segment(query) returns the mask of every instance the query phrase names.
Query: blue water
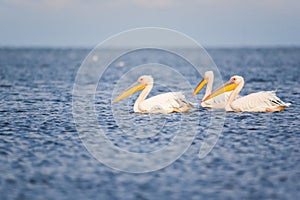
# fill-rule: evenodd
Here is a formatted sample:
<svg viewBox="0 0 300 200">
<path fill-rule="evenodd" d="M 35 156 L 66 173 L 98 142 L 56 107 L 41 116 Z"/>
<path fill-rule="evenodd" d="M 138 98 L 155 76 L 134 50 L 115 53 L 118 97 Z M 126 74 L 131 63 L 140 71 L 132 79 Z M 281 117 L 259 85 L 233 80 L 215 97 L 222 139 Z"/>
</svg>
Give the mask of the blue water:
<svg viewBox="0 0 300 200">
<path fill-rule="evenodd" d="M 300 48 L 255 48 L 233 49 L 209 49 L 210 54 L 219 68 L 224 80 L 235 74 L 242 75 L 246 83 L 241 95 L 260 90 L 277 90 L 277 95 L 286 102 L 291 102 L 292 106 L 280 113 L 227 113 L 222 134 L 212 151 L 203 159 L 198 158 L 199 147 L 204 138 L 203 134 L 198 134 L 189 149 L 174 163 L 160 170 L 148 173 L 134 174 L 114 170 L 97 161 L 86 149 L 78 135 L 72 113 L 72 91 L 77 71 L 90 50 L 86 49 L 35 49 L 1 48 L 0 53 L 0 169 L 0 199 L 300 199 L 300 106 L 299 102 L 300 86 Z M 167 144 L 172 138 L 171 133 L 166 132 L 153 140 L 143 140 L 145 149 L 135 143 L 131 150 L 140 152 L 154 149 L 158 146 Z M 97 100 L 95 108 L 101 115 L 97 116 L 100 124 L 109 122 L 109 128 L 112 134 L 117 127 L 109 117 L 110 112 L 104 112 L 107 107 L 102 103 L 109 103 L 111 99 Z M 199 130 L 209 121 L 210 110 L 196 108 L 190 113 L 199 115 Z M 127 135 L 109 134 L 109 139 L 122 148 L 126 148 Z M 148 56 L 146 52 L 137 58 L 126 60 L 126 64 L 134 64 L 147 61 Z M 195 85 L 201 80 L 188 71 L 185 76 L 190 76 L 191 85 Z M 166 120 L 177 121 L 180 114 L 176 113 L 166 116 Z M 154 94 L 162 92 L 166 89 L 160 86 L 153 90 Z M 172 62 L 171 58 L 157 57 L 158 61 Z M 145 118 L 149 117 L 129 113 L 135 118 Z M 106 82 L 113 80 L 113 76 L 106 76 Z M 201 100 L 203 92 L 196 99 Z M 107 93 L 111 92 L 107 85 Z"/>
</svg>

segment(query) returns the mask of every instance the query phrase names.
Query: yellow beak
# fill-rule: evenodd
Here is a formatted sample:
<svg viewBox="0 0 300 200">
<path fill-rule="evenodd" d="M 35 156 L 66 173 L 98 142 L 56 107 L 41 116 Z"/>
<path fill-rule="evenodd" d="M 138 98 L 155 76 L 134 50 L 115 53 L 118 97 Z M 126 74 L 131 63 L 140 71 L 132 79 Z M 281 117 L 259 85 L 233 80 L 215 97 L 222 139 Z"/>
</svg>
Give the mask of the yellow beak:
<svg viewBox="0 0 300 200">
<path fill-rule="evenodd" d="M 115 103 L 135 93 L 139 91 L 144 89 L 146 86 L 146 84 L 145 83 L 141 83 L 137 82 L 135 83 L 127 89 L 115 99 L 114 99 L 112 103 Z"/>
<path fill-rule="evenodd" d="M 197 86 L 194 90 L 193 95 L 194 96 L 207 84 L 207 80 L 204 78 Z"/>
<path fill-rule="evenodd" d="M 230 81 L 226 83 L 217 89 L 209 95 L 204 99 L 201 101 L 203 102 L 213 98 L 223 93 L 228 92 L 234 90 L 237 86 L 237 84 L 233 82 Z"/>
</svg>

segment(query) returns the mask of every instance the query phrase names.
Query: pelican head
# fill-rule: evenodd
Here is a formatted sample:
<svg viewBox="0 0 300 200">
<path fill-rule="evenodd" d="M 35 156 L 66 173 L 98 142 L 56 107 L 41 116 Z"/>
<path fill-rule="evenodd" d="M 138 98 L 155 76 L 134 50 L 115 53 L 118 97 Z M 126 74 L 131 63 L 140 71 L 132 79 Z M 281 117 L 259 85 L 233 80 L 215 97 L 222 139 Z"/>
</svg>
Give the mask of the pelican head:
<svg viewBox="0 0 300 200">
<path fill-rule="evenodd" d="M 153 84 L 153 77 L 149 75 L 142 75 L 144 76 L 140 76 L 137 81 L 137 82 L 142 83 L 149 85 Z"/>
<path fill-rule="evenodd" d="M 243 77 L 237 75 L 233 76 L 232 76 L 229 81 L 217 89 L 201 101 L 203 102 L 215 97 L 223 93 L 231 91 L 235 89 L 240 83 L 244 82 L 244 81 Z"/>
<path fill-rule="evenodd" d="M 121 94 L 115 99 L 114 99 L 112 103 L 115 103 L 137 92 L 144 89 L 148 85 L 153 85 L 153 80 L 152 76 L 148 75 L 143 75 L 138 78 L 137 82 L 136 82 L 131 86 L 128 88 Z"/>
<path fill-rule="evenodd" d="M 214 71 L 206 71 L 204 75 L 204 78 L 202 80 L 197 86 L 194 90 L 193 95 L 194 97 L 208 82 L 208 81 L 212 79 L 214 75 L 213 72 Z"/>
</svg>

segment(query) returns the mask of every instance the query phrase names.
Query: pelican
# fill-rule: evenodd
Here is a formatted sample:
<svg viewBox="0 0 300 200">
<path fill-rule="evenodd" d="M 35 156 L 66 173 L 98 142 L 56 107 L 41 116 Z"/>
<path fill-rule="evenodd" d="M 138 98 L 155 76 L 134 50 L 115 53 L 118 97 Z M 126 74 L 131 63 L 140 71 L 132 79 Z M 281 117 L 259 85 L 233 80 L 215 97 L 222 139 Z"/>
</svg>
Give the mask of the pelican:
<svg viewBox="0 0 300 200">
<path fill-rule="evenodd" d="M 205 101 L 203 101 L 207 96 L 211 94 L 214 79 L 214 75 L 213 71 L 206 71 L 203 79 L 197 86 L 194 90 L 193 95 L 194 96 L 206 85 L 207 85 L 205 94 L 202 100 L 201 105 L 202 107 L 217 108 L 225 108 L 226 101 L 227 101 L 231 92 L 227 92 L 223 95 L 214 97 L 215 98 Z"/>
<path fill-rule="evenodd" d="M 146 99 L 148 95 L 153 87 L 154 82 L 152 76 L 146 75 L 142 75 L 144 76 L 139 77 L 136 83 L 135 83 L 130 87 L 126 90 L 113 101 L 113 104 L 123 99 L 140 90 L 142 91 L 137 99 L 134 104 L 134 112 L 151 113 L 163 113 L 165 114 L 173 112 L 187 112 L 194 106 L 191 102 L 187 101 L 185 97 L 182 92 L 170 92 L 162 94 Z"/>
<path fill-rule="evenodd" d="M 225 109 L 226 111 L 245 112 L 270 112 L 281 111 L 290 105 L 290 103 L 285 103 L 276 96 L 275 91 L 264 91 L 248 94 L 250 95 L 245 96 L 235 99 L 244 86 L 244 81 L 243 77 L 235 75 L 231 77 L 229 81 L 222 86 L 204 99 L 201 101 L 206 101 L 228 91 L 232 91 L 226 104 Z"/>
</svg>

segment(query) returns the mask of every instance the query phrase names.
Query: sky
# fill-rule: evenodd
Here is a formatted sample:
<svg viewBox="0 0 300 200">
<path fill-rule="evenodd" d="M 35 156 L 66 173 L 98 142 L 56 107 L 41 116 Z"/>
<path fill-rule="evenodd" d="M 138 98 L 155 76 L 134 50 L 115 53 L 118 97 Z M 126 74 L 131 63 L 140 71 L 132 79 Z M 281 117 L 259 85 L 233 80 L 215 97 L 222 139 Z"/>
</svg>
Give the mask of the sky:
<svg viewBox="0 0 300 200">
<path fill-rule="evenodd" d="M 204 46 L 221 47 L 266 46 L 300 46 L 300 0 L 294 0 L 180 0 L 0 0 L 0 46 L 39 46 L 62 47 L 92 47 L 103 41 L 109 37 L 123 31 L 134 28 L 147 27 L 160 27 L 172 29 L 183 33 L 191 37 Z"/>
</svg>

